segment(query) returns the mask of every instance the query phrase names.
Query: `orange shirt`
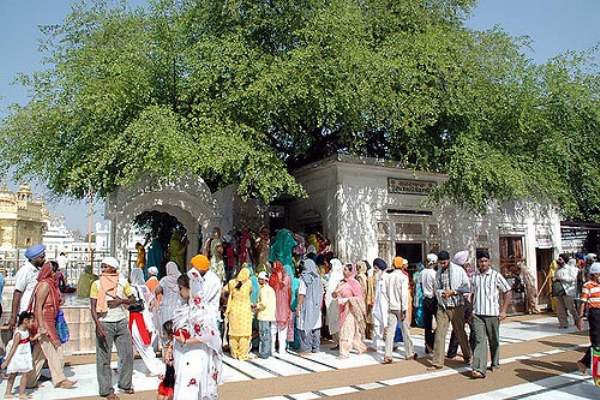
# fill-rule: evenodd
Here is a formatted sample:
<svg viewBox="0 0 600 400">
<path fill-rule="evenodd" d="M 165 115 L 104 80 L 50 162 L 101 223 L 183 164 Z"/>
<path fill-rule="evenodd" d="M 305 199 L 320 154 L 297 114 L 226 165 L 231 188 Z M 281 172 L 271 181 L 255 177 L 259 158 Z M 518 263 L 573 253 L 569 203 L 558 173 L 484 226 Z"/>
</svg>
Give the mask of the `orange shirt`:
<svg viewBox="0 0 600 400">
<path fill-rule="evenodd" d="M 151 292 L 154 293 L 155 288 L 158 286 L 159 282 L 159 280 L 155 277 L 151 277 L 146 281 L 146 285 Z M 157 300 L 159 305 L 162 299 L 162 294 L 157 296 Z"/>
<path fill-rule="evenodd" d="M 600 308 L 600 283 L 592 281 L 589 281 L 584 284 L 582 291 L 582 301 L 587 302 L 589 308 Z"/>
</svg>

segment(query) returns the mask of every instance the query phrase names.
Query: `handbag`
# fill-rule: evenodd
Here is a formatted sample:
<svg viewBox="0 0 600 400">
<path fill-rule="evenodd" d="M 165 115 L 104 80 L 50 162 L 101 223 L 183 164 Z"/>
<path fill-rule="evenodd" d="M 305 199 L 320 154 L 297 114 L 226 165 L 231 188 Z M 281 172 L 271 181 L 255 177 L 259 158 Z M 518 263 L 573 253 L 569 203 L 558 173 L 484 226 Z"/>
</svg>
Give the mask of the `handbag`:
<svg viewBox="0 0 600 400">
<path fill-rule="evenodd" d="M 562 282 L 558 281 L 554 281 L 552 284 L 552 297 L 561 297 L 566 295 L 566 293 L 563 285 Z"/>
<path fill-rule="evenodd" d="M 138 292 L 136 298 L 136 302 L 128 307 L 129 312 L 142 312 L 144 309 L 144 302 L 140 297 L 139 299 L 139 294 Z"/>
<path fill-rule="evenodd" d="M 67 323 L 64 314 L 63 310 L 59 309 L 56 318 L 55 324 L 59 339 L 62 345 L 70 339 L 70 335 Z"/>
</svg>

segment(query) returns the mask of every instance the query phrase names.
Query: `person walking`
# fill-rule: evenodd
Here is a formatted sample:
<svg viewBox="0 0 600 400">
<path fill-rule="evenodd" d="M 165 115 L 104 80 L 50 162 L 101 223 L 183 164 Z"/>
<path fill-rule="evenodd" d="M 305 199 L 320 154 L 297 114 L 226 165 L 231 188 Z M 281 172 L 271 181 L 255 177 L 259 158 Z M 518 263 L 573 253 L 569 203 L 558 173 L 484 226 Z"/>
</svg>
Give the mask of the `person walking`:
<svg viewBox="0 0 600 400">
<path fill-rule="evenodd" d="M 372 345 L 367 350 L 371 352 L 377 352 L 381 342 L 384 341 L 384 331 L 387 324 L 389 302 L 387 296 L 385 289 L 386 285 L 385 280 L 390 275 L 385 272 L 388 268 L 387 264 L 382 258 L 377 258 L 372 262 L 376 269 L 374 273 L 375 287 L 374 300 L 372 316 L 373 323 L 372 340 Z"/>
<path fill-rule="evenodd" d="M 287 341 L 287 332 L 290 318 L 292 318 L 291 309 L 292 284 L 291 279 L 285 271 L 283 265 L 280 261 L 273 261 L 273 274 L 270 276 L 269 281 L 270 286 L 274 289 L 276 297 L 276 320 L 277 330 L 278 352 L 280 356 L 284 355 L 286 353 Z M 272 343 L 272 353 L 275 353 L 275 343 Z"/>
<path fill-rule="evenodd" d="M 174 312 L 173 318 L 174 340 L 173 350 L 174 354 L 175 378 L 174 399 L 189 399 L 216 400 L 218 396 L 218 386 L 222 381 L 222 345 L 217 326 L 217 318 L 212 307 L 208 307 L 204 302 L 203 279 L 198 270 L 194 268 L 178 278 L 181 299 Z"/>
<path fill-rule="evenodd" d="M 577 362 L 577 366 L 582 374 L 587 375 L 587 369 L 591 367 L 591 349 L 600 347 L 600 262 L 595 262 L 589 267 L 588 274 L 588 281 L 583 285 L 581 302 L 579 306 L 578 315 L 576 322 L 577 330 L 583 330 L 583 320 L 585 316 L 586 307 L 587 305 L 587 318 L 589 326 L 590 347 L 584 352 L 584 356 Z"/>
<path fill-rule="evenodd" d="M 500 369 L 500 360 L 499 353 L 500 347 L 499 324 L 505 319 L 510 302 L 511 294 L 511 287 L 503 276 L 497 271 L 491 268 L 491 260 L 488 251 L 478 251 L 476 255 L 479 270 L 473 277 L 472 292 L 473 296 L 472 305 L 472 325 L 475 332 L 475 348 L 473 357 L 472 372 L 472 378 L 485 378 L 488 356 L 488 341 L 491 355 L 491 371 Z M 499 304 L 500 296 L 503 296 L 503 305 L 501 310 Z"/>
<path fill-rule="evenodd" d="M 433 329 L 433 319 L 436 314 L 438 305 L 436 294 L 436 274 L 435 267 L 437 264 L 438 258 L 436 254 L 431 253 L 427 255 L 427 266 L 421 271 L 420 278 L 420 283 L 422 288 L 423 294 L 424 331 L 425 341 L 425 350 L 427 354 L 433 353 L 435 335 L 435 331 Z"/>
<path fill-rule="evenodd" d="M 155 297 L 151 302 L 150 306 L 153 311 L 158 306 L 159 314 L 159 324 L 160 326 L 172 318 L 173 312 L 179 301 L 179 289 L 177 281 L 181 273 L 178 266 L 175 262 L 170 261 L 166 265 L 166 275 L 162 278 L 160 280 L 154 291 Z M 161 337 L 162 341 L 164 342 L 165 338 Z M 160 333 L 162 337 L 162 331 Z"/>
<path fill-rule="evenodd" d="M 301 272 L 298 293 L 298 299 L 296 311 L 296 315 L 298 319 L 298 328 L 300 339 L 300 356 L 308 356 L 312 353 L 316 353 L 320 351 L 320 329 L 322 325 L 321 307 L 323 300 L 323 285 L 320 277 L 316 269 L 316 265 L 312 259 L 305 259 L 301 265 Z"/>
<path fill-rule="evenodd" d="M 228 318 L 229 322 L 229 343 L 231 355 L 234 358 L 243 361 L 247 360 L 249 355 L 250 341 L 252 334 L 252 322 L 253 316 L 251 302 L 252 283 L 250 279 L 250 271 L 246 268 L 242 268 L 235 279 L 230 280 L 227 287 L 229 295 L 225 314 Z"/>
<path fill-rule="evenodd" d="M 35 316 L 35 325 L 41 336 L 33 347 L 33 369 L 25 377 L 26 386 L 31 388 L 36 386 L 44 365 L 47 360 L 52 380 L 54 386 L 67 389 L 73 388 L 76 382 L 67 379 L 64 373 L 64 356 L 62 346 L 56 328 L 56 318 L 63 300 L 54 275 L 60 270 L 57 262 L 46 262 L 38 274 L 38 283 L 34 290 L 31 306 Z"/>
<path fill-rule="evenodd" d="M 438 253 L 438 268 L 436 279 L 436 296 L 438 300 L 438 307 L 436 315 L 436 319 L 438 324 L 435 335 L 432 364 L 430 370 L 435 370 L 443 368 L 444 364 L 444 355 L 446 334 L 450 324 L 457 335 L 462 351 L 465 363 L 470 364 L 471 352 L 464 326 L 464 307 L 463 303 L 464 295 L 470 292 L 470 285 L 466 271 L 460 266 L 450 263 L 450 254 L 446 251 L 442 251 Z"/>
<path fill-rule="evenodd" d="M 403 257 L 395 257 L 393 262 L 395 269 L 387 276 L 385 289 L 387 297 L 389 300 L 388 317 L 386 329 L 384 364 L 391 364 L 395 332 L 399 321 L 400 323 L 406 356 L 406 359 L 417 359 L 417 354 L 414 350 L 413 342 L 410 336 L 410 329 L 408 317 L 409 299 L 409 279 L 402 270 L 404 262 Z"/>
<path fill-rule="evenodd" d="M 14 278 L 14 289 L 12 301 L 11 314 L 7 325 L 9 330 L 13 330 L 17 322 L 17 316 L 23 311 L 27 310 L 34 290 L 38 282 L 37 280 L 40 269 L 44 263 L 46 258 L 45 250 L 46 246 L 42 244 L 37 244 L 27 248 L 24 255 L 27 260 L 18 270 Z"/>
<path fill-rule="evenodd" d="M 119 263 L 114 257 L 105 257 L 101 262 L 102 273 L 97 281 L 93 282 L 90 293 L 92 318 L 96 327 L 96 369 L 100 396 L 105 397 L 109 400 L 118 400 L 119 396 L 115 394 L 112 381 L 112 369 L 110 365 L 112 349 L 114 342 L 119 358 L 119 372 L 118 387 L 127 394 L 135 394 L 132 384 L 133 364 L 133 354 L 132 337 L 128 327 L 128 317 L 125 308 L 135 303 L 135 299 L 132 288 L 128 281 L 118 273 Z"/>
</svg>

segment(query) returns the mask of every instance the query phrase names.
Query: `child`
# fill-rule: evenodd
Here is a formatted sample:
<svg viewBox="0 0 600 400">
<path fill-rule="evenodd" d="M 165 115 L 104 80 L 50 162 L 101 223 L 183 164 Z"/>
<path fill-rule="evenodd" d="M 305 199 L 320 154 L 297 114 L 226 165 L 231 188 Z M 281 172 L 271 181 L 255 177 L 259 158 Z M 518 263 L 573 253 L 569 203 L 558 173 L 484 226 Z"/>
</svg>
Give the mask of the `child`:
<svg viewBox="0 0 600 400">
<path fill-rule="evenodd" d="M 9 343 L 7 347 L 7 353 L 6 360 L 2 363 L 1 367 L 6 369 L 9 376 L 5 393 L 5 399 L 16 398 L 12 393 L 14 382 L 19 373 L 27 373 L 33 369 L 32 355 L 30 341 L 36 341 L 41 335 L 38 333 L 30 338 L 30 330 L 33 326 L 34 316 L 32 312 L 25 311 L 19 314 L 18 321 L 18 327 L 14 334 L 13 338 Z M 32 397 L 26 394 L 26 385 L 21 381 L 18 398 L 23 399 L 29 399 Z"/>
<path fill-rule="evenodd" d="M 163 379 L 158 388 L 157 400 L 172 400 L 174 395 L 175 376 L 175 372 L 173 360 L 173 352 L 172 348 L 173 342 L 173 324 L 172 320 L 168 320 L 163 325 L 163 336 L 167 341 L 163 346 L 163 360 L 166 365 L 166 370 L 164 376 L 159 377 Z"/>
</svg>

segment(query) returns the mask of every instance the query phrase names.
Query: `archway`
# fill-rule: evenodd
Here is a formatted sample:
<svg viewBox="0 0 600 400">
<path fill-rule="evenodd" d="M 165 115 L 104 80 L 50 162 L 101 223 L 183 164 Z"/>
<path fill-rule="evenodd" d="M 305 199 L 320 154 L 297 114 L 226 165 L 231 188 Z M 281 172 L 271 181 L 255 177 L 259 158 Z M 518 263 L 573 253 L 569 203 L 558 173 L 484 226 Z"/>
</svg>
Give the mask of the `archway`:
<svg viewBox="0 0 600 400">
<path fill-rule="evenodd" d="M 141 177 L 136 185 L 130 188 L 119 187 L 106 198 L 105 217 L 112 221 L 111 227 L 112 231 L 110 247 L 112 253 L 123 262 L 127 259 L 127 239 L 136 216 L 148 211 L 157 211 L 167 213 L 180 221 L 187 231 L 189 242 L 186 263 L 197 253 L 200 246 L 200 233 L 207 230 L 210 224 L 217 222 L 221 219 L 218 215 L 216 202 L 213 198 L 210 190 L 202 178 L 182 178 L 175 182 L 170 182 L 165 179 L 153 179 L 147 174 Z"/>
</svg>

